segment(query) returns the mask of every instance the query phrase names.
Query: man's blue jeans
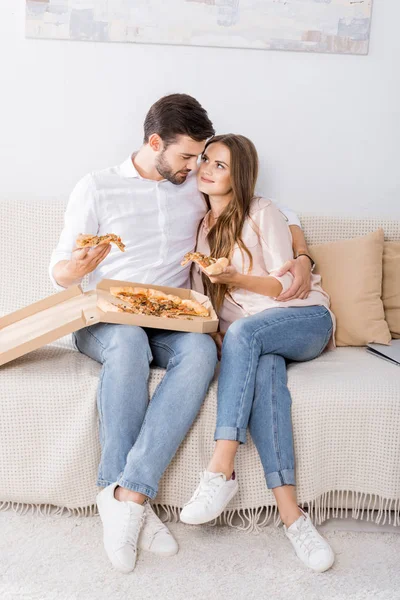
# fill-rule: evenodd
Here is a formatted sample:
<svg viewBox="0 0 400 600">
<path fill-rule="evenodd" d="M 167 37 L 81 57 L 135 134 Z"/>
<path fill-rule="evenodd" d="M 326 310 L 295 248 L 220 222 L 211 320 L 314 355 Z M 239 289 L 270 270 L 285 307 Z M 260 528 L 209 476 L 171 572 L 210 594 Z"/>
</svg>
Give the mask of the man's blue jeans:
<svg viewBox="0 0 400 600">
<path fill-rule="evenodd" d="M 100 323 L 80 330 L 74 334 L 76 345 L 79 351 L 102 364 L 97 397 L 97 403 L 100 420 L 100 441 L 102 450 L 97 485 L 106 486 L 117 481 L 123 487 L 143 494 L 153 499 L 157 493 L 159 481 L 191 426 L 201 406 L 213 377 L 217 361 L 215 343 L 209 335 L 140 328 L 136 326 Z M 166 373 L 149 403 L 148 388 L 150 364 L 165 368 Z"/>
<path fill-rule="evenodd" d="M 245 443 L 247 426 L 258 451 L 263 467 L 268 488 L 273 488 L 288 484 L 295 485 L 293 439 L 291 417 L 291 398 L 287 383 L 286 361 L 309 361 L 322 353 L 331 338 L 333 323 L 329 312 L 324 306 L 270 308 L 255 315 L 235 321 L 228 329 L 223 342 L 221 368 L 219 377 L 217 427 L 215 433 L 215 440 L 233 440 Z"/>
</svg>

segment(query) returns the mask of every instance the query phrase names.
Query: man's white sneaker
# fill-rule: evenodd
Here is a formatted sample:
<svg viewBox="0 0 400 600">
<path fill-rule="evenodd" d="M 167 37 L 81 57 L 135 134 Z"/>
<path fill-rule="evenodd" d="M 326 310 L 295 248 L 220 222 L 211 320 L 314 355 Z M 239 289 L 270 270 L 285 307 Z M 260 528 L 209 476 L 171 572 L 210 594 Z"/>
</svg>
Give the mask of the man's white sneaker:
<svg viewBox="0 0 400 600">
<path fill-rule="evenodd" d="M 223 473 L 214 473 L 205 471 L 201 475 L 200 483 L 191 499 L 183 508 L 180 514 L 180 519 L 183 523 L 190 524 L 202 524 L 210 521 L 218 517 L 238 491 L 238 484 L 234 473 L 231 480 L 227 480 Z"/>
<path fill-rule="evenodd" d="M 111 562 L 116 569 L 125 573 L 133 571 L 136 563 L 138 538 L 145 518 L 145 506 L 129 501 L 123 502 L 117 500 L 114 496 L 115 489 L 119 483 L 115 483 L 106 487 L 97 495 L 96 500 L 99 512 L 103 525 L 103 539 L 106 552 Z"/>
<path fill-rule="evenodd" d="M 144 504 L 145 510 L 145 520 L 139 536 L 138 545 L 140 549 L 152 552 L 158 555 L 167 557 L 175 555 L 178 551 L 179 547 L 176 541 L 166 526 L 157 516 L 154 512 L 149 501 Z"/>
<path fill-rule="evenodd" d="M 284 532 L 291 542 L 297 555 L 304 564 L 315 571 L 320 572 L 328 570 L 333 564 L 335 556 L 333 551 L 326 540 L 320 535 L 311 521 L 309 516 L 304 511 L 300 511 L 304 514 L 289 527 L 284 526 Z"/>
</svg>

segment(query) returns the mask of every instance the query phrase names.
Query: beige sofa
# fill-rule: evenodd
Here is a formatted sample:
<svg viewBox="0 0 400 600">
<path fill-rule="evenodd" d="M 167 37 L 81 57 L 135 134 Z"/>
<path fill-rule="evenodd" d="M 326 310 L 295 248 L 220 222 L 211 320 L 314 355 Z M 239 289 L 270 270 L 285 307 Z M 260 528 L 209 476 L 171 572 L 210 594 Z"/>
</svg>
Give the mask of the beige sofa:
<svg viewBox="0 0 400 600">
<path fill-rule="evenodd" d="M 374 518 L 377 522 L 399 524 L 400 510 L 400 368 L 368 355 L 364 348 L 344 347 L 324 353 L 312 362 L 288 365 L 288 379 L 293 401 L 293 417 L 299 501 L 308 507 L 317 522 L 324 520 L 333 508 L 333 514 L 345 515 L 353 507 L 353 518 Z M 0 509 L 33 510 L 59 512 L 70 511 L 84 515 L 95 514 L 96 477 L 99 451 L 96 393 L 100 364 L 78 353 L 69 337 L 0 367 Z M 1 272 L 0 315 L 6 314 L 54 293 L 47 274 L 48 261 L 61 229 L 65 205 L 60 202 L 27 203 L 1 202 L 0 206 Z M 198 474 L 205 466 L 212 451 L 216 408 L 216 379 L 210 389 L 199 416 L 163 478 L 155 505 L 167 511 L 167 518 L 174 518 L 197 484 Z M 272 494 L 267 490 L 258 456 L 251 441 L 239 449 L 237 467 L 240 491 L 219 521 L 232 525 L 234 517 L 244 529 L 257 529 L 276 515 Z M 300 215 L 308 243 L 313 244 L 361 235 L 382 227 L 388 240 L 400 240 L 400 222 L 369 219 L 359 220 Z M 152 369 L 149 387 L 151 395 L 163 376 L 162 369 Z"/>
</svg>

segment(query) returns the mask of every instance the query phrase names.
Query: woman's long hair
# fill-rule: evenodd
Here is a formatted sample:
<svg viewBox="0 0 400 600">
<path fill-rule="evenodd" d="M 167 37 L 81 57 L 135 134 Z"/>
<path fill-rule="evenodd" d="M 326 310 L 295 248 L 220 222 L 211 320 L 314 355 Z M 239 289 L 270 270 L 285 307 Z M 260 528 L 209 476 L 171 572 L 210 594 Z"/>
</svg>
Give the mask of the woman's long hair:
<svg viewBox="0 0 400 600">
<path fill-rule="evenodd" d="M 206 143 L 204 153 L 209 145 L 219 142 L 223 144 L 230 150 L 230 172 L 233 197 L 231 201 L 221 214 L 207 236 L 207 240 L 210 247 L 210 255 L 217 258 L 225 257 L 231 259 L 235 244 L 248 255 L 250 263 L 249 272 L 252 270 L 253 262 L 251 253 L 244 243 L 241 236 L 244 223 L 250 212 L 251 203 L 254 198 L 255 190 L 258 174 L 258 156 L 254 144 L 244 136 L 232 134 L 226 134 L 213 137 Z M 221 307 L 228 289 L 226 284 L 212 284 L 207 276 L 203 275 L 203 282 L 210 298 L 217 312 Z M 203 194 L 210 210 L 211 207 L 208 195 Z"/>
</svg>

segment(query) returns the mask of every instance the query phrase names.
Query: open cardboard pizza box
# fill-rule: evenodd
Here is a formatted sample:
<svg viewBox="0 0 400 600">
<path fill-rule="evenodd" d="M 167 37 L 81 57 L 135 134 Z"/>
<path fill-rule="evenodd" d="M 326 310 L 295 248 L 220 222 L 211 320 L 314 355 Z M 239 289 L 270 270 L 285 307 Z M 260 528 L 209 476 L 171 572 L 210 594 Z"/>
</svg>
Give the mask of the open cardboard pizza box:
<svg viewBox="0 0 400 600">
<path fill-rule="evenodd" d="M 100 322 L 137 325 L 142 327 L 155 328 L 187 332 L 207 333 L 216 332 L 218 329 L 218 318 L 208 297 L 188 289 L 167 287 L 108 279 L 104 279 L 98 283 L 96 288 L 97 296 L 97 305 L 100 315 Z M 178 296 L 183 299 L 194 299 L 210 311 L 210 317 L 196 317 L 194 316 L 170 319 L 155 316 L 137 315 L 119 312 L 109 312 L 106 304 L 121 305 L 125 303 L 112 296 L 109 290 L 112 287 L 123 287 L 125 286 L 144 288 L 149 288 L 161 291 L 167 294 Z"/>
<path fill-rule="evenodd" d="M 95 290 L 83 292 L 79 285 L 73 286 L 65 291 L 55 294 L 24 308 L 0 318 L 0 366 L 80 329 L 100 322 L 137 325 L 143 327 L 189 332 L 208 333 L 218 331 L 218 318 L 207 297 L 187 289 L 173 288 L 107 279 L 100 282 Z M 123 303 L 110 294 L 109 289 L 114 286 L 118 287 L 129 286 L 155 289 L 187 299 L 195 299 L 210 310 L 210 317 L 178 317 L 174 319 L 107 311 L 107 302 L 117 305 Z"/>
<path fill-rule="evenodd" d="M 84 293 L 79 285 L 75 285 L 62 292 L 55 294 L 33 304 L 0 318 L 0 366 L 73 332 L 99 321 L 99 314 L 97 308 L 97 299 L 95 291 Z"/>
</svg>

